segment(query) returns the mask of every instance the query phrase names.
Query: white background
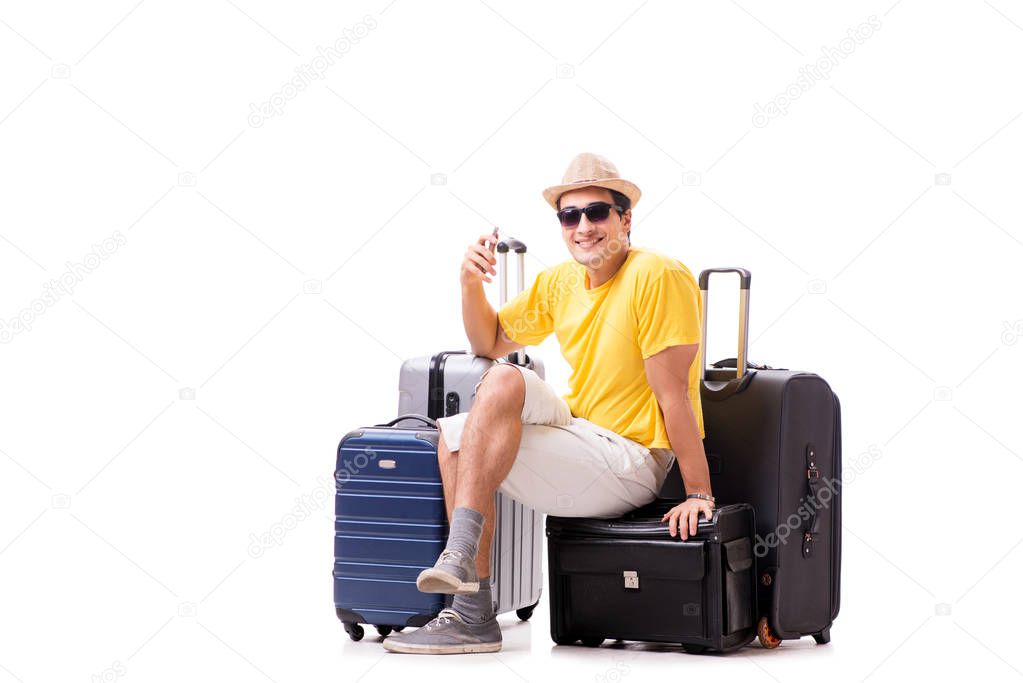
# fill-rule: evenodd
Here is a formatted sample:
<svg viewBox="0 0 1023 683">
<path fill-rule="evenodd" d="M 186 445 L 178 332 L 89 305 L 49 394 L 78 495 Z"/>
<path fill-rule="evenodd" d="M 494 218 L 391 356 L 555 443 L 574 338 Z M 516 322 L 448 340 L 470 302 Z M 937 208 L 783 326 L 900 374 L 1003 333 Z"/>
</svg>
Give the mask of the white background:
<svg viewBox="0 0 1023 683">
<path fill-rule="evenodd" d="M 757 4 L 753 2 L 486 3 L 185 1 L 113 3 L 0 3 L 0 317 L 5 321 L 0 416 L 0 680 L 427 680 L 443 672 L 508 681 L 739 677 L 745 680 L 891 680 L 936 675 L 1003 680 L 1023 676 L 1023 653 L 1016 644 L 1023 558 L 1017 501 L 1023 480 L 1019 393 L 1023 323 L 1018 267 L 1023 251 L 1021 187 L 1023 8 L 1010 1 Z M 767 652 L 755 644 L 727 657 L 695 657 L 657 646 L 553 647 L 546 598 L 529 624 L 504 615 L 505 647 L 498 655 L 438 658 L 385 654 L 376 637 L 350 643 L 331 606 L 332 519 L 329 504 L 298 521 L 291 510 L 330 498 L 335 444 L 347 430 L 393 417 L 400 359 L 464 344 L 456 272 L 466 245 L 495 224 L 530 244 L 529 275 L 568 257 L 551 211 L 539 196 L 580 150 L 605 154 L 644 191 L 635 213 L 634 242 L 675 256 L 692 269 L 739 264 L 753 271 L 751 359 L 823 375 L 842 399 L 846 469 L 842 609 L 827 647 L 806 638 Z M 318 79 L 254 128 L 250 112 L 360 22 L 374 25 Z M 763 127 L 754 125 L 755 104 L 766 105 L 873 14 L 879 26 Z M 734 292 L 723 276 L 712 293 L 710 358 L 733 356 Z M 43 291 L 107 238 L 124 241 L 47 305 Z M 540 348 L 553 384 L 564 391 L 567 371 L 552 338 Z M 288 523 L 281 544 L 250 554 L 251 539 Z M 10 322 L 26 312 L 31 328 L 14 332 Z"/>
</svg>

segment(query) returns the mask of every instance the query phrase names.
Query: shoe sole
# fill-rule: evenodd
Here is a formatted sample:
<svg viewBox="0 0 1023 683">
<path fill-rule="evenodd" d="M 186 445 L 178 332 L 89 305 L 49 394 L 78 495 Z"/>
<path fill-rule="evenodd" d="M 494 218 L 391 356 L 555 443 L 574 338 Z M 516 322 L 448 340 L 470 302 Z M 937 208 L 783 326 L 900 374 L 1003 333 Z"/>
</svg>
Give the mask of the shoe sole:
<svg viewBox="0 0 1023 683">
<path fill-rule="evenodd" d="M 417 587 L 420 592 L 456 595 L 475 593 L 479 591 L 479 582 L 462 582 L 449 573 L 435 569 L 426 569 L 421 572 L 417 578 Z"/>
<path fill-rule="evenodd" d="M 384 639 L 383 644 L 384 649 L 397 653 L 418 654 L 457 654 L 488 653 L 500 651 L 502 647 L 502 642 L 484 643 L 472 643 L 452 645 L 420 645 L 397 642 L 393 642 L 389 639 Z"/>
</svg>

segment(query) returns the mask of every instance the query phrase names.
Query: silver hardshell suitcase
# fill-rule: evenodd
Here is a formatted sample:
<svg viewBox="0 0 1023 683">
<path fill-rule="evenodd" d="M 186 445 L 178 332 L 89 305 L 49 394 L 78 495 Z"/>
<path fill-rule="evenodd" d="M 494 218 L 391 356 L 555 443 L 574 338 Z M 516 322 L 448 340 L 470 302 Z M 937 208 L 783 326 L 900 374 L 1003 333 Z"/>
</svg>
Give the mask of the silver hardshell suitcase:
<svg viewBox="0 0 1023 683">
<path fill-rule="evenodd" d="M 540 598 L 544 581 L 542 571 L 543 515 L 497 491 L 495 533 L 491 556 L 491 581 L 495 603 L 495 613 L 515 611 L 521 619 L 528 619 Z M 398 415 L 419 414 L 433 419 L 468 411 L 473 401 L 475 387 L 486 370 L 498 362 L 522 363 L 544 378 L 544 367 L 540 360 L 527 356 L 524 351 L 511 354 L 508 358 L 497 361 L 473 355 L 466 351 L 449 351 L 405 360 L 400 369 Z M 524 266 L 526 246 L 518 240 L 510 239 L 497 243 L 500 305 L 507 301 L 508 279 L 507 253 L 513 250 L 517 256 L 517 276 L 518 292 L 524 289 Z"/>
</svg>

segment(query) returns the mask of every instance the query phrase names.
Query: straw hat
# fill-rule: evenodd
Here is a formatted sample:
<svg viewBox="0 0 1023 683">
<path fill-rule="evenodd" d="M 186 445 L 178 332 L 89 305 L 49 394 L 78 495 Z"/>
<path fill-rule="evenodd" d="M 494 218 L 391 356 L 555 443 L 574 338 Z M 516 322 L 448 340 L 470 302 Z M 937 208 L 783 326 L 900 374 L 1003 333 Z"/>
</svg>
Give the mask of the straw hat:
<svg viewBox="0 0 1023 683">
<path fill-rule="evenodd" d="M 543 191 L 543 198 L 556 210 L 559 197 L 566 192 L 587 187 L 599 187 L 620 192 L 629 198 L 633 207 L 638 203 L 641 195 L 640 189 L 630 181 L 621 178 L 615 165 L 609 160 L 602 156 L 590 153 L 580 153 L 570 163 L 562 179 L 562 184 L 550 187 Z"/>
</svg>

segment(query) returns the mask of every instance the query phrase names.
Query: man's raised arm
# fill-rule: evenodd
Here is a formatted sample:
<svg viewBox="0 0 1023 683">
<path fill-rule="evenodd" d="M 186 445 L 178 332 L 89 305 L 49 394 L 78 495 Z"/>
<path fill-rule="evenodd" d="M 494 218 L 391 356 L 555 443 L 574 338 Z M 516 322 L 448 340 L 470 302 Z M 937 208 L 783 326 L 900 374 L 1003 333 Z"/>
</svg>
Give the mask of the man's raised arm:
<svg viewBox="0 0 1023 683">
<path fill-rule="evenodd" d="M 472 353 L 476 355 L 496 359 L 522 347 L 513 342 L 504 334 L 498 321 L 497 313 L 486 298 L 483 283 L 492 281 L 491 275 L 496 275 L 494 250 L 497 241 L 493 234 L 479 236 L 478 241 L 468 246 L 460 273 L 463 323 Z"/>
</svg>

